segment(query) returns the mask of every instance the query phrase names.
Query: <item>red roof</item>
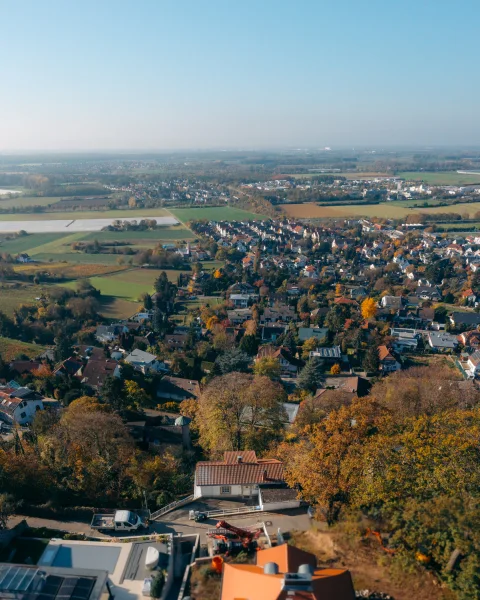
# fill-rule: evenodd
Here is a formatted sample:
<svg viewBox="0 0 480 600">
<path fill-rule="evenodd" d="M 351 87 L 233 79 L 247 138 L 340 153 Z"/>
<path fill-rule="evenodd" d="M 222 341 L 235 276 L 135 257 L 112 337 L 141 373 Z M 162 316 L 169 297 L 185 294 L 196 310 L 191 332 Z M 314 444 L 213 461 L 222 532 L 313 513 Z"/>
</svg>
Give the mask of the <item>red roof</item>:
<svg viewBox="0 0 480 600">
<path fill-rule="evenodd" d="M 216 485 L 257 484 L 267 482 L 284 482 L 283 465 L 280 461 L 273 459 L 257 459 L 256 455 L 254 451 L 239 451 L 237 452 L 226 452 L 223 461 L 206 461 L 197 463 L 196 468 L 195 481 L 196 485 Z"/>
</svg>

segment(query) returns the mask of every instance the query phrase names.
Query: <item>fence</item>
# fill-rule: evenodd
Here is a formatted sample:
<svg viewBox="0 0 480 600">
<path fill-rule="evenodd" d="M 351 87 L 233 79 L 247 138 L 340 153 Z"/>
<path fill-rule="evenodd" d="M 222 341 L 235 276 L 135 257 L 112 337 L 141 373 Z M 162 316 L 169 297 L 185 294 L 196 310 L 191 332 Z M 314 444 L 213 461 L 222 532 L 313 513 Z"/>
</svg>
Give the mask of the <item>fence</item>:
<svg viewBox="0 0 480 600">
<path fill-rule="evenodd" d="M 195 496 L 193 494 L 182 499 L 171 503 L 154 512 L 150 514 L 150 519 L 153 520 L 157 519 L 167 513 L 177 508 L 185 505 L 195 500 Z"/>
</svg>

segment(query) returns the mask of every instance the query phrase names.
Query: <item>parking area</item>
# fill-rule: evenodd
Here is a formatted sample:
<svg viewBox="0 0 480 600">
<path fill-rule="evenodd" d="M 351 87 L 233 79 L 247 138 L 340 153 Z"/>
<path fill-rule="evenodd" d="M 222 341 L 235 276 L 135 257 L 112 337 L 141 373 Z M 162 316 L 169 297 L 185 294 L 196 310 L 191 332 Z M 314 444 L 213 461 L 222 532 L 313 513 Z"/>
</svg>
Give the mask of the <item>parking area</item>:
<svg viewBox="0 0 480 600">
<path fill-rule="evenodd" d="M 212 518 L 202 522 L 197 522 L 189 519 L 189 510 L 195 510 L 205 512 L 215 510 L 225 510 L 253 505 L 250 503 L 246 504 L 240 501 L 216 500 L 206 500 L 205 502 L 197 501 L 166 514 L 158 521 L 152 523 L 153 529 L 159 533 L 174 533 L 185 535 L 200 534 L 202 544 L 205 540 L 206 531 L 214 527 L 219 520 L 225 520 L 232 524 L 242 527 L 253 526 L 260 522 L 265 522 L 269 535 L 276 534 L 279 528 L 282 533 L 294 530 L 308 530 L 311 526 L 311 520 L 308 515 L 306 507 L 272 512 L 259 512 Z"/>
</svg>

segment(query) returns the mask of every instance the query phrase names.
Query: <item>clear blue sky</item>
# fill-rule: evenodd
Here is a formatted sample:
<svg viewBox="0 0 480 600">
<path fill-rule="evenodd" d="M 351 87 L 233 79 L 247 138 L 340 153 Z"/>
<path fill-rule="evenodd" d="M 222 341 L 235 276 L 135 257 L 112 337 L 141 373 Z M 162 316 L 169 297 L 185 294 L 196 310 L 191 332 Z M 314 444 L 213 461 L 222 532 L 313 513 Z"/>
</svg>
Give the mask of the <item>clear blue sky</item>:
<svg viewBox="0 0 480 600">
<path fill-rule="evenodd" d="M 250 148 L 394 145 L 480 145 L 479 0 L 226 0 L 0 0 L 0 149 L 103 149 Z"/>
</svg>

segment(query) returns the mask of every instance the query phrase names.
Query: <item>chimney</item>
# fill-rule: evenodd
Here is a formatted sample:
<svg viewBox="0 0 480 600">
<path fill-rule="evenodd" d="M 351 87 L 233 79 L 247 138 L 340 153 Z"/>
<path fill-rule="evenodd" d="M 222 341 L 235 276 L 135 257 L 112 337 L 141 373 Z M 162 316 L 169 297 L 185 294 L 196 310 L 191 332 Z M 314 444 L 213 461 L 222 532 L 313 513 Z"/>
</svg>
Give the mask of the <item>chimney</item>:
<svg viewBox="0 0 480 600">
<path fill-rule="evenodd" d="M 239 464 L 243 462 L 243 458 L 242 455 L 237 455 L 237 464 Z"/>
<path fill-rule="evenodd" d="M 268 480 L 268 474 L 267 469 L 264 469 L 263 473 L 263 477 L 262 478 L 264 482 Z"/>
</svg>

